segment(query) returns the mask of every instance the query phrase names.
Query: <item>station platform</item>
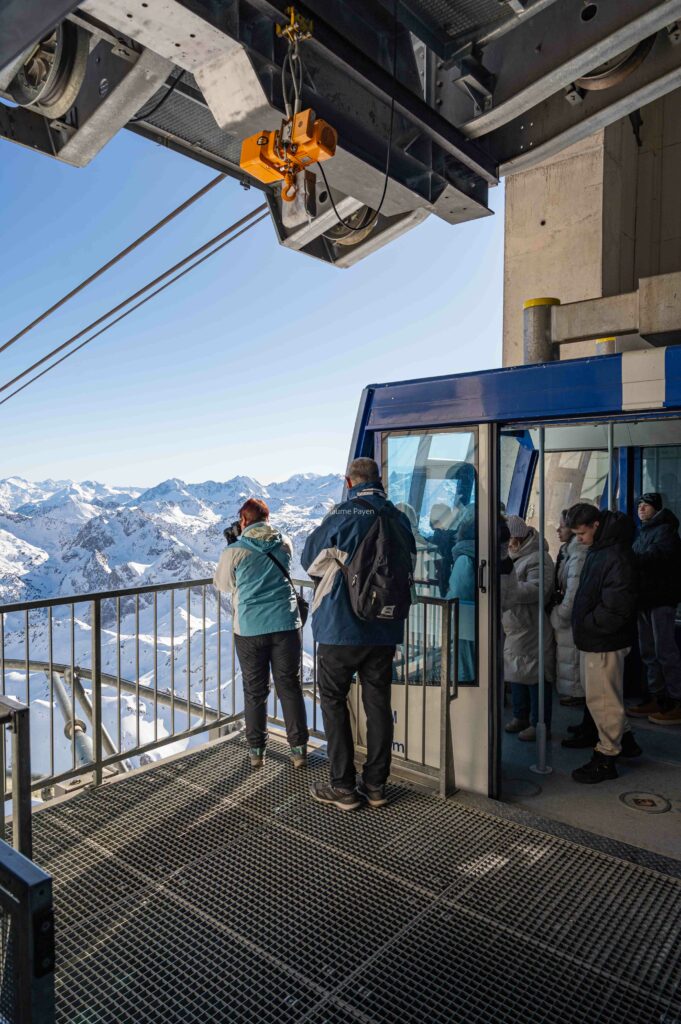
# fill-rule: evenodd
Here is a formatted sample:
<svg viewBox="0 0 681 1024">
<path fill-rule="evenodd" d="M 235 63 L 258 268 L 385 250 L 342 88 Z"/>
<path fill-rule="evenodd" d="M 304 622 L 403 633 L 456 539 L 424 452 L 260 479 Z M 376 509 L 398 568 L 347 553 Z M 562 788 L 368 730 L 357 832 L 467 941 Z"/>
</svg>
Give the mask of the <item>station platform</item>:
<svg viewBox="0 0 681 1024">
<path fill-rule="evenodd" d="M 309 782 L 326 774 L 324 757 L 315 751 L 306 770 L 294 772 L 280 743 L 272 741 L 264 769 L 251 771 L 240 739 L 228 738 L 201 750 L 132 774 L 50 806 L 34 815 L 35 860 L 54 875 L 57 953 L 58 1021 L 62 1024 L 459 1024 L 677 1024 L 681 1021 L 681 862 L 529 816 L 523 809 L 464 795 L 444 801 L 400 784 L 391 786 L 388 808 L 345 813 L 313 803 L 307 793 Z"/>
</svg>

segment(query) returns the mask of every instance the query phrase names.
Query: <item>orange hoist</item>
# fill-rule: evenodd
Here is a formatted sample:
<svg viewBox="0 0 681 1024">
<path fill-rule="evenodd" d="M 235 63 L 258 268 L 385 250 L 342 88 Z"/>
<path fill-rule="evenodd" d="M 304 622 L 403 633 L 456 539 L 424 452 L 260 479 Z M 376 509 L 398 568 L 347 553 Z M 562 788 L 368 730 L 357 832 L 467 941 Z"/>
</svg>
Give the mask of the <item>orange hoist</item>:
<svg viewBox="0 0 681 1024">
<path fill-rule="evenodd" d="M 317 163 L 334 157 L 337 143 L 337 131 L 323 119 L 317 119 L 313 109 L 300 110 L 300 92 L 302 84 L 302 65 L 298 50 L 299 43 L 311 36 L 313 27 L 313 21 L 303 18 L 291 7 L 286 9 L 290 20 L 284 27 L 277 25 L 277 34 L 288 39 L 289 48 L 282 70 L 282 82 L 285 83 L 287 65 L 290 74 L 293 96 L 293 104 L 284 86 L 285 116 L 278 130 L 264 130 L 245 139 L 242 144 L 240 162 L 241 168 L 267 185 L 282 180 L 281 198 L 284 202 L 293 202 L 297 193 L 297 176 Z"/>
</svg>

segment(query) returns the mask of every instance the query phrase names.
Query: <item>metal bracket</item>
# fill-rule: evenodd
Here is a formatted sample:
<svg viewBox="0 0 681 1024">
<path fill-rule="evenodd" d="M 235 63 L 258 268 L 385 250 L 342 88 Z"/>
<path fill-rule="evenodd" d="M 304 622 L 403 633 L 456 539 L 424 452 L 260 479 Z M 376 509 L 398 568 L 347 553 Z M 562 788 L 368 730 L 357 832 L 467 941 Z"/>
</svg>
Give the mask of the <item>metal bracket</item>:
<svg viewBox="0 0 681 1024">
<path fill-rule="evenodd" d="M 667 27 L 667 33 L 670 43 L 675 46 L 681 43 L 681 22 L 677 21 Z"/>
<path fill-rule="evenodd" d="M 564 95 L 567 102 L 574 106 L 576 106 L 582 103 L 584 99 L 584 92 L 574 84 L 565 89 Z"/>
<path fill-rule="evenodd" d="M 475 116 L 491 109 L 493 102 L 493 93 L 495 82 L 495 78 L 480 62 L 471 52 L 466 56 L 457 60 L 454 66 L 459 71 L 459 76 L 454 80 L 454 84 L 458 86 L 466 92 L 473 102 Z"/>
</svg>

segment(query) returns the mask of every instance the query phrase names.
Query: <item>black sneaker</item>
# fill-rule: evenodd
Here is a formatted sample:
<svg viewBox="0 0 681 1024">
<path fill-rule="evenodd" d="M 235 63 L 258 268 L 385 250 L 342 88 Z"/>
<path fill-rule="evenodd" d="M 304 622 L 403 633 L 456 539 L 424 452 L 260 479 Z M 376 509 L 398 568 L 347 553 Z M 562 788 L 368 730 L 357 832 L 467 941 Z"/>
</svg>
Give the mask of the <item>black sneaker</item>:
<svg viewBox="0 0 681 1024">
<path fill-rule="evenodd" d="M 385 787 L 369 787 L 363 780 L 358 783 L 357 790 L 358 795 L 364 799 L 370 808 L 379 808 L 387 805 L 388 800 L 385 794 Z"/>
<path fill-rule="evenodd" d="M 347 791 L 338 789 L 329 784 L 320 783 L 316 783 L 310 787 L 310 796 L 316 801 L 325 804 L 332 805 L 343 811 L 349 811 L 354 810 L 360 807 L 361 801 L 356 791 Z"/>
<path fill-rule="evenodd" d="M 598 740 L 582 732 L 576 732 L 571 738 L 563 739 L 561 742 L 561 747 L 569 749 L 582 749 L 593 748 Z"/>
<path fill-rule="evenodd" d="M 620 757 L 627 758 L 635 758 L 642 755 L 642 750 L 635 739 L 633 732 L 628 730 L 622 735 Z"/>
<path fill-rule="evenodd" d="M 606 756 L 595 750 L 593 756 L 589 763 L 573 771 L 572 776 L 576 782 L 588 784 L 596 784 L 602 782 L 617 779 L 618 775 L 615 765 L 616 757 Z"/>
</svg>

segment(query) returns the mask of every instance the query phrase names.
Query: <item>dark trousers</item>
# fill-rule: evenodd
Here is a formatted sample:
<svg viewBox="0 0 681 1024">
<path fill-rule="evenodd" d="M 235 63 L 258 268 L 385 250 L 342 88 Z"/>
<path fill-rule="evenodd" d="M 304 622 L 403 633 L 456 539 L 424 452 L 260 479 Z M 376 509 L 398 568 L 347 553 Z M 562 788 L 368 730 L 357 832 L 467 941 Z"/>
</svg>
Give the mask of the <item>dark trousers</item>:
<svg viewBox="0 0 681 1024">
<path fill-rule="evenodd" d="M 681 655 L 675 639 L 675 626 L 676 608 L 665 606 L 638 611 L 638 631 L 640 654 L 646 668 L 648 693 L 652 696 L 663 700 L 665 696 L 676 702 L 681 701 Z"/>
<path fill-rule="evenodd" d="M 267 740 L 267 704 L 270 688 L 270 669 L 272 675 L 277 696 L 281 704 L 289 744 L 293 747 L 306 744 L 309 736 L 300 676 L 301 650 L 301 638 L 299 629 L 249 636 L 235 635 L 236 648 L 243 678 L 246 737 L 249 747 L 264 748 Z"/>
<path fill-rule="evenodd" d="M 536 726 L 538 719 L 539 684 L 524 684 L 513 682 L 511 685 L 512 707 L 514 717 L 523 720 L 529 720 L 531 725 Z M 546 681 L 545 688 L 544 720 L 548 728 L 551 724 L 552 702 L 552 684 Z"/>
<path fill-rule="evenodd" d="M 378 788 L 386 782 L 390 768 L 393 733 L 393 716 L 391 706 L 392 665 L 395 653 L 395 646 L 343 645 L 318 644 L 318 668 L 320 700 L 326 735 L 331 782 L 334 787 L 346 790 L 354 789 L 356 782 L 354 759 L 354 747 L 347 699 L 354 674 L 358 673 L 367 724 L 367 756 L 363 771 L 363 780 L 369 788 Z"/>
</svg>

